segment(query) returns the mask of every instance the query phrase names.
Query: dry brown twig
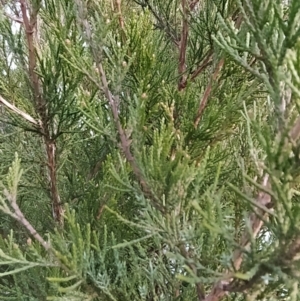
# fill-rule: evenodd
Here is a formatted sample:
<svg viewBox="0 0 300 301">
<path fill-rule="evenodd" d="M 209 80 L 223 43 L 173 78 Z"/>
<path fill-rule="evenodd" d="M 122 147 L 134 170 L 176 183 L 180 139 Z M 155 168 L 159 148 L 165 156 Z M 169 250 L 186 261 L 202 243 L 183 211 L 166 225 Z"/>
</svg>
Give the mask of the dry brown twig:
<svg viewBox="0 0 300 301">
<path fill-rule="evenodd" d="M 33 117 L 26 113 L 21 110 L 14 105 L 9 102 L 6 100 L 0 95 L 0 102 L 2 103 L 11 110 L 13 111 L 24 118 L 26 120 L 31 123 L 35 125 L 39 125 L 40 123 L 40 121 L 36 121 Z"/>
</svg>

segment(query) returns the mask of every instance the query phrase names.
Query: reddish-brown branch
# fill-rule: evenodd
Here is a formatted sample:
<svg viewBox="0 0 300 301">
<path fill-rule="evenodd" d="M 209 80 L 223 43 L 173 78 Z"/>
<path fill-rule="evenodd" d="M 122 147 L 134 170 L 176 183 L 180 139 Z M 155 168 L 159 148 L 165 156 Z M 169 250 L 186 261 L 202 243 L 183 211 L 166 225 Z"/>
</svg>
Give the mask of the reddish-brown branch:
<svg viewBox="0 0 300 301">
<path fill-rule="evenodd" d="M 188 35 L 189 28 L 188 25 L 188 15 L 189 9 L 186 0 L 182 0 L 181 2 L 182 8 L 183 13 L 182 28 L 180 43 L 180 48 L 179 61 L 178 72 L 181 77 L 180 78 L 178 84 L 178 91 L 182 90 L 185 86 L 183 85 L 186 81 L 186 75 L 184 75 L 184 74 L 186 70 L 186 54 Z"/>
<path fill-rule="evenodd" d="M 211 49 L 206 55 L 204 59 L 196 69 L 192 72 L 190 77 L 181 78 L 181 90 L 185 88 L 187 85 L 188 80 L 190 80 L 192 83 L 196 78 L 199 74 L 200 74 L 211 64 L 212 60 L 213 50 Z"/>
<path fill-rule="evenodd" d="M 48 160 L 48 166 L 50 181 L 50 190 L 52 199 L 53 213 L 54 220 L 56 220 L 61 225 L 63 225 L 63 211 L 64 213 L 62 206 L 59 193 L 58 194 L 57 179 L 56 157 L 56 148 L 55 141 L 49 140 L 49 141 L 45 139 L 47 156 Z"/>
<path fill-rule="evenodd" d="M 200 121 L 205 108 L 207 104 L 208 99 L 211 92 L 213 82 L 215 81 L 219 74 L 224 64 L 224 59 L 221 59 L 217 65 L 214 73 L 212 77 L 210 82 L 205 91 L 202 99 L 199 104 L 199 109 L 198 109 L 194 123 L 194 124 L 195 129 L 198 125 Z M 235 15 L 234 18 L 235 26 L 238 30 L 240 27 L 243 19 L 241 13 L 237 13 L 236 17 Z"/>
<path fill-rule="evenodd" d="M 125 25 L 124 18 L 122 13 L 121 4 L 121 0 L 115 0 L 115 10 L 118 16 L 118 18 L 120 29 L 120 33 L 122 42 L 125 43 L 126 41 Z"/>
<path fill-rule="evenodd" d="M 116 8 L 117 14 L 118 12 L 119 22 L 120 27 L 124 32 L 125 27 L 124 26 L 124 20 L 121 9 L 121 0 L 116 0 L 115 2 Z"/>
<path fill-rule="evenodd" d="M 61 259 L 57 257 L 56 251 L 52 248 L 51 244 L 42 238 L 42 237 L 31 224 L 26 218 L 23 213 L 19 207 L 17 203 L 17 196 L 13 194 L 9 193 L 5 188 L 4 193 L 4 194 L 8 201 L 11 208 L 11 209 L 6 208 L 2 206 L 2 211 L 14 218 L 17 221 L 22 225 L 24 226 L 24 227 L 35 240 L 39 242 L 42 247 L 54 258 L 56 259 L 55 265 L 57 266 L 58 265 L 69 274 L 70 274 L 70 270 L 65 264 L 61 262 Z M 28 242 L 30 241 L 30 237 L 27 241 Z"/>
<path fill-rule="evenodd" d="M 8 200 L 10 205 L 13 210 L 13 212 L 4 210 L 4 212 L 8 214 L 18 221 L 21 225 L 22 224 L 25 228 L 30 234 L 33 237 L 40 243 L 42 247 L 44 247 L 46 251 L 49 251 L 51 248 L 49 244 L 44 240 L 25 217 L 19 207 L 16 201 L 16 195 L 14 195 L 10 194 L 7 190 L 4 190 L 4 194 L 7 199 Z"/>
<path fill-rule="evenodd" d="M 46 103 L 42 96 L 38 74 L 36 72 L 36 50 L 34 38 L 34 33 L 37 20 L 37 11 L 34 9 L 29 19 L 27 12 L 28 8 L 25 0 L 20 0 L 20 4 L 25 32 L 28 48 L 28 55 L 29 67 L 28 72 L 32 88 L 35 106 L 37 112 L 41 119 L 40 126 L 41 132 L 45 144 L 49 177 L 49 183 L 52 202 L 54 219 L 61 225 L 63 224 L 63 210 L 58 190 L 57 183 L 56 153 L 55 141 L 53 141 L 49 128 L 49 118 L 47 112 Z"/>
<path fill-rule="evenodd" d="M 35 101 L 39 103 L 40 99 L 39 83 L 38 76 L 36 72 L 36 60 L 35 49 L 33 33 L 34 33 L 34 27 L 36 23 L 38 17 L 34 14 L 32 14 L 32 18 L 30 21 L 27 15 L 27 6 L 25 0 L 20 0 L 21 12 L 22 10 L 23 24 L 25 29 L 29 55 L 29 75 L 34 93 Z"/>
<path fill-rule="evenodd" d="M 210 81 L 210 82 L 206 88 L 206 89 L 202 98 L 200 101 L 199 106 L 195 119 L 194 124 L 194 126 L 196 129 L 200 121 L 206 106 L 211 92 L 213 83 L 215 82 L 224 64 L 224 59 L 221 59 L 218 63 Z"/>
<path fill-rule="evenodd" d="M 101 74 L 102 80 L 103 85 L 106 92 L 107 99 L 108 99 L 111 107 L 114 120 L 119 135 L 120 141 L 120 146 L 127 160 L 130 164 L 134 173 L 140 184 L 144 195 L 152 201 L 153 206 L 162 211 L 164 211 L 163 207 L 159 203 L 159 202 L 151 190 L 146 181 L 132 154 L 130 149 L 131 141 L 129 137 L 127 137 L 126 133 L 121 124 L 119 117 L 118 107 L 118 103 L 116 99 L 112 95 L 108 88 L 108 86 L 105 74 L 101 64 L 99 64 L 99 69 Z"/>
<path fill-rule="evenodd" d="M 202 72 L 211 64 L 212 60 L 213 50 L 209 50 L 209 51 L 206 56 L 204 60 L 203 61 L 191 75 L 190 80 L 193 81 L 194 81 L 197 76 Z M 186 87 L 186 84 L 185 85 Z"/>
<path fill-rule="evenodd" d="M 137 180 L 138 180 L 145 197 L 149 199 L 154 207 L 164 213 L 165 209 L 160 203 L 158 199 L 153 192 L 145 179 L 143 174 L 136 161 L 130 149 L 131 142 L 130 137 L 128 137 L 125 130 L 122 126 L 119 116 L 119 101 L 118 97 L 113 95 L 110 90 L 108 84 L 107 78 L 100 59 L 99 54 L 96 50 L 92 38 L 90 26 L 86 19 L 84 14 L 84 10 L 82 4 L 79 0 L 76 0 L 81 18 L 81 23 L 84 28 L 88 42 L 90 43 L 94 58 L 96 61 L 97 67 L 99 71 L 101 83 L 96 83 L 100 91 L 103 91 L 108 102 L 110 106 L 114 122 L 120 141 L 119 147 L 122 151 L 125 157 L 130 165 Z"/>
</svg>

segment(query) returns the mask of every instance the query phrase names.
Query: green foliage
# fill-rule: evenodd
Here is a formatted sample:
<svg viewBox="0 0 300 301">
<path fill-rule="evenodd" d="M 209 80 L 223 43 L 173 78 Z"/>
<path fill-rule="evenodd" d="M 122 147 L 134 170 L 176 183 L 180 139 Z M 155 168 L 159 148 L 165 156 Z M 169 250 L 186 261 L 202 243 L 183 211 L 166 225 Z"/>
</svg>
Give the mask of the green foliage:
<svg viewBox="0 0 300 301">
<path fill-rule="evenodd" d="M 66 1 L 51 0 L 27 2 L 3 1 L 0 19 L 0 183 L 0 300 L 161 300 L 247 300 L 266 300 L 298 300 L 300 234 L 299 217 L 299 173 L 300 25 L 300 2 L 275 0 L 151 1 Z M 62 222 L 58 217 L 57 207 L 61 209 Z"/>
</svg>

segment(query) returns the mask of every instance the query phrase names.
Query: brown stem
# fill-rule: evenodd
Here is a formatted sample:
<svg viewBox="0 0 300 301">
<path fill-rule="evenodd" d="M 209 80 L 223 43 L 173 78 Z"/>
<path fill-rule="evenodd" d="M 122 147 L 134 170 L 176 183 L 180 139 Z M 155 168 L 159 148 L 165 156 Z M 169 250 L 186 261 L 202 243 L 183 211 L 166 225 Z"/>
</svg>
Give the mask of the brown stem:
<svg viewBox="0 0 300 301">
<path fill-rule="evenodd" d="M 196 69 L 192 72 L 190 77 L 180 78 L 180 82 L 181 88 L 180 90 L 184 89 L 187 85 L 188 80 L 190 80 L 192 83 L 196 78 L 199 74 L 200 74 L 211 64 L 212 60 L 213 51 L 214 50 L 210 49 L 204 59 Z"/>
<path fill-rule="evenodd" d="M 165 209 L 160 203 L 159 200 L 156 196 L 152 191 L 146 180 L 133 155 L 130 150 L 131 140 L 127 135 L 125 130 L 122 126 L 119 116 L 119 100 L 118 96 L 114 96 L 111 92 L 109 88 L 107 78 L 100 59 L 99 54 L 94 45 L 92 38 L 90 26 L 84 15 L 82 4 L 79 0 L 75 0 L 78 6 L 79 12 L 81 19 L 80 21 L 84 28 L 88 42 L 90 43 L 94 58 L 95 58 L 99 72 L 101 81 L 101 85 L 97 83 L 99 90 L 104 92 L 106 98 L 110 106 L 114 122 L 120 141 L 119 147 L 122 151 L 125 157 L 129 163 L 132 169 L 135 176 L 138 181 L 143 192 L 145 197 L 149 199 L 154 207 L 164 213 Z"/>
<path fill-rule="evenodd" d="M 125 27 L 124 26 L 124 19 L 122 15 L 121 6 L 121 0 L 116 0 L 116 2 L 115 0 L 116 8 L 119 18 L 119 23 L 120 27 L 124 32 Z"/>
<path fill-rule="evenodd" d="M 39 103 L 41 100 L 39 88 L 39 81 L 38 76 L 36 72 L 36 61 L 35 48 L 33 34 L 37 19 L 37 14 L 32 14 L 30 21 L 27 15 L 27 6 L 25 0 L 20 0 L 21 12 L 22 10 L 23 24 L 25 29 L 27 42 L 28 46 L 29 56 L 29 76 L 31 80 L 32 87 L 34 92 L 34 96 L 36 103 Z"/>
<path fill-rule="evenodd" d="M 121 0 L 115 0 L 115 10 L 118 16 L 119 24 L 121 31 L 120 29 L 121 39 L 124 44 L 126 42 L 126 38 L 125 27 L 124 19 L 121 8 Z"/>
<path fill-rule="evenodd" d="M 224 59 L 221 59 L 217 65 L 215 70 L 213 74 L 209 84 L 206 89 L 202 98 L 200 101 L 199 106 L 195 119 L 194 123 L 194 127 L 197 128 L 202 116 L 208 101 L 209 96 L 211 92 L 213 83 L 214 83 L 218 76 L 224 64 Z"/>
<path fill-rule="evenodd" d="M 213 74 L 209 84 L 206 89 L 202 98 L 199 104 L 199 106 L 194 123 L 194 126 L 196 129 L 201 119 L 203 113 L 207 104 L 208 99 L 211 92 L 213 82 L 215 81 L 219 74 L 224 64 L 224 59 L 225 58 L 221 59 L 217 65 L 214 73 Z M 235 21 L 235 26 L 238 30 L 240 28 L 243 18 L 242 19 L 242 14 L 237 14 L 237 16 L 235 16 L 234 23 Z M 212 55 L 212 53 L 210 57 L 209 55 L 208 58 L 211 58 Z"/>
<path fill-rule="evenodd" d="M 64 211 L 61 203 L 60 196 L 58 192 L 57 181 L 56 155 L 56 148 L 55 141 L 45 139 L 47 156 L 48 158 L 48 166 L 50 181 L 50 189 L 52 200 L 53 214 L 54 220 L 58 222 L 61 225 L 63 225 L 63 215 Z"/>
<path fill-rule="evenodd" d="M 256 238 L 261 229 L 263 225 L 263 220 L 265 220 L 267 216 L 267 211 L 256 207 L 256 210 L 249 215 L 249 219 L 251 228 L 251 233 L 246 229 L 241 237 L 239 244 L 239 248 L 234 251 L 233 256 L 233 265 L 236 271 L 240 268 L 242 261 L 242 257 L 245 250 L 249 250 L 250 244 L 250 235 L 255 238 Z M 231 279 L 228 281 L 220 280 L 214 285 L 210 293 L 206 297 L 203 301 L 218 301 L 222 299 L 227 293 L 228 284 L 233 281 Z M 272 205 L 271 201 L 271 197 L 268 193 L 264 191 L 260 191 L 256 200 L 257 204 L 262 208 L 265 207 L 269 208 Z M 289 138 L 292 143 L 296 143 L 300 138 L 300 118 L 299 116 L 292 128 L 289 132 Z M 286 253 L 286 258 L 289 260 L 293 259 L 300 250 L 300 238 L 297 238 L 290 248 Z M 265 175 L 262 185 L 266 191 L 271 188 L 269 177 L 268 175 Z M 225 278 L 223 279 L 230 278 L 229 272 Z"/>
<path fill-rule="evenodd" d="M 188 15 L 189 9 L 186 0 L 182 0 L 181 2 L 182 8 L 183 13 L 182 28 L 180 43 L 180 48 L 179 61 L 178 72 L 181 76 L 178 83 L 178 90 L 181 91 L 186 86 L 182 85 L 186 82 L 186 76 L 182 75 L 185 73 L 186 69 L 186 51 L 187 47 L 188 31 L 189 31 L 188 24 Z"/>
<path fill-rule="evenodd" d="M 203 61 L 191 75 L 190 81 L 194 81 L 196 77 L 210 65 L 212 60 L 213 51 L 211 48 L 207 54 L 204 60 Z"/>
<path fill-rule="evenodd" d="M 36 72 L 36 60 L 37 62 L 35 47 L 34 33 L 37 20 L 37 10 L 34 9 L 29 19 L 27 13 L 28 7 L 25 0 L 20 0 L 20 4 L 27 42 L 29 56 L 28 54 L 29 68 L 28 72 L 32 88 L 34 101 L 36 110 L 40 118 L 40 131 L 43 136 L 44 143 L 46 149 L 47 163 L 49 175 L 49 183 L 52 202 L 54 219 L 61 225 L 63 224 L 63 210 L 58 190 L 57 183 L 56 154 L 55 142 L 52 138 L 49 128 L 49 116 L 48 116 L 46 103 L 42 95 L 38 74 Z"/>
<path fill-rule="evenodd" d="M 98 221 L 102 215 L 103 212 L 105 208 L 107 201 L 107 200 L 103 202 L 103 205 L 102 203 L 98 210 L 98 212 L 96 218 Z"/>
<path fill-rule="evenodd" d="M 25 229 L 30 233 L 30 235 L 33 237 L 41 244 L 46 251 L 49 251 L 51 248 L 49 244 L 44 240 L 25 217 L 19 207 L 16 201 L 16 196 L 11 194 L 6 190 L 4 190 L 5 197 L 6 197 L 9 202 L 10 205 L 14 212 L 6 211 L 5 212 L 10 215 L 26 228 Z"/>
<path fill-rule="evenodd" d="M 163 212 L 164 208 L 159 203 L 158 199 L 153 193 L 151 189 L 145 179 L 140 169 L 137 164 L 135 159 L 130 150 L 131 141 L 129 137 L 127 137 L 126 133 L 122 126 L 119 117 L 118 106 L 119 100 L 114 96 L 113 96 L 109 89 L 107 79 L 101 63 L 98 63 L 98 66 L 101 78 L 102 83 L 105 93 L 107 99 L 110 105 L 112 111 L 113 117 L 117 131 L 119 135 L 120 141 L 120 147 L 124 155 L 131 166 L 133 172 L 138 180 L 143 192 L 145 196 L 151 200 L 154 207 Z"/>
</svg>

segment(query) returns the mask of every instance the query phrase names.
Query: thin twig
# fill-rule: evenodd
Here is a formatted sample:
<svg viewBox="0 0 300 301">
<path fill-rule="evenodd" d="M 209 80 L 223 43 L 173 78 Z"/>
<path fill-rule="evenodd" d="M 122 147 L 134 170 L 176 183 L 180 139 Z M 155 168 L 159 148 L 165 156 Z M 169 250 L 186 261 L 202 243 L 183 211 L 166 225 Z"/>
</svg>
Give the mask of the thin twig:
<svg viewBox="0 0 300 301">
<path fill-rule="evenodd" d="M 23 24 L 23 20 L 21 18 L 17 17 L 16 17 L 5 12 L 4 11 L 4 15 L 13 21 L 14 21 L 20 24 Z"/>
<path fill-rule="evenodd" d="M 186 79 L 184 75 L 184 74 L 186 70 L 186 54 L 188 35 L 189 28 L 188 25 L 188 15 L 189 9 L 186 0 L 182 0 L 181 2 L 183 15 L 182 25 L 182 29 L 180 43 L 180 48 L 179 61 L 178 72 L 181 77 L 180 78 L 178 84 L 178 91 L 182 90 L 185 86 L 182 84 L 186 82 Z"/>
<path fill-rule="evenodd" d="M 182 256 L 186 259 L 187 263 L 187 264 L 189 267 L 193 272 L 196 277 L 197 275 L 197 268 L 194 262 L 190 262 L 190 258 L 188 252 L 184 243 L 182 244 L 181 244 L 179 248 Z M 197 282 L 196 285 L 196 291 L 198 299 L 200 301 L 204 300 L 205 296 L 204 290 L 203 289 L 201 285 L 201 283 Z"/>
<path fill-rule="evenodd" d="M 79 10 L 80 20 L 84 28 L 87 39 L 90 44 L 97 67 L 98 68 L 101 81 L 101 84 L 97 83 L 99 90 L 103 91 L 108 102 L 110 106 L 113 118 L 118 134 L 120 141 L 119 147 L 122 151 L 125 157 L 129 163 L 132 169 L 135 176 L 138 181 L 143 192 L 145 197 L 149 199 L 154 207 L 164 213 L 165 209 L 160 203 L 159 200 L 152 191 L 146 180 L 133 155 L 130 149 L 131 141 L 121 123 L 119 116 L 119 100 L 118 96 L 112 94 L 110 90 L 108 85 L 108 81 L 100 59 L 101 54 L 96 49 L 92 39 L 91 31 L 90 26 L 84 15 L 82 4 L 79 0 L 76 0 Z"/>
<path fill-rule="evenodd" d="M 180 44 L 176 35 L 176 34 L 175 30 L 171 28 L 167 20 L 166 23 L 164 21 L 158 14 L 152 6 L 149 1 L 150 0 L 145 0 L 146 5 L 157 21 L 159 25 L 158 27 L 163 30 L 164 30 L 167 35 L 168 36 L 170 37 L 172 42 L 178 47 L 180 46 Z"/>
<path fill-rule="evenodd" d="M 224 64 L 224 58 L 222 58 L 217 65 L 213 75 L 208 86 L 207 87 L 201 100 L 199 104 L 199 106 L 195 119 L 194 124 L 194 126 L 196 129 L 200 121 L 205 108 L 207 104 L 208 99 L 211 92 L 213 82 L 215 81 L 218 76 L 220 71 L 222 68 Z M 237 17 L 236 15 L 234 15 L 235 29 L 239 29 L 242 23 L 243 19 L 243 18 L 241 13 L 237 13 Z"/>
<path fill-rule="evenodd" d="M 119 23 L 120 27 L 122 30 L 123 32 L 125 28 L 124 24 L 124 20 L 121 9 L 121 0 L 117 0 L 115 1 L 116 5 L 116 9 L 118 14 L 119 19 Z"/>
<path fill-rule="evenodd" d="M 201 64 L 197 67 L 195 71 L 192 72 L 190 79 L 192 81 L 196 80 L 195 79 L 200 73 L 204 71 L 206 67 L 207 67 L 211 64 L 212 60 L 213 51 L 214 50 L 210 49 L 207 54 L 205 58 Z"/>
<path fill-rule="evenodd" d="M 125 43 L 126 43 L 126 39 L 125 26 L 124 18 L 122 13 L 121 4 L 121 0 L 115 0 L 115 10 L 118 16 L 119 23 L 120 29 L 120 33 L 122 42 Z"/>
<path fill-rule="evenodd" d="M 18 108 L 14 105 L 10 103 L 6 100 L 0 95 L 0 102 L 1 102 L 7 107 L 16 113 L 21 116 L 26 120 L 31 123 L 36 124 L 34 125 L 38 125 L 41 123 L 37 121 L 32 117 L 28 114 L 24 112 Z"/>
<path fill-rule="evenodd" d="M 50 244 L 44 240 L 41 236 L 34 228 L 30 223 L 25 217 L 19 207 L 16 201 L 16 196 L 11 194 L 6 190 L 4 190 L 4 194 L 13 210 L 13 212 L 9 211 L 10 210 L 5 210 L 5 213 L 9 214 L 11 216 L 15 219 L 26 228 L 29 233 L 41 244 L 46 251 L 49 251 L 51 248 Z"/>
<path fill-rule="evenodd" d="M 243 253 L 250 248 L 250 240 L 257 237 L 263 225 L 263 221 L 268 217 L 267 210 L 257 209 L 249 215 L 249 220 L 251 231 L 251 233 L 249 233 L 248 229 L 245 229 L 241 237 L 239 244 L 239 248 L 234 251 L 233 256 L 233 265 L 235 270 L 239 270 L 240 266 L 241 266 Z M 213 287 L 211 291 L 206 297 L 203 301 L 218 301 L 222 299 L 227 293 L 228 288 L 230 288 L 230 284 L 233 279 L 229 277 L 230 275 L 229 273 L 226 275 L 224 275 L 224 279 L 230 279 L 228 280 L 221 280 L 217 282 Z M 265 189 L 264 191 L 260 191 L 256 200 L 259 205 L 265 207 L 270 208 L 272 205 L 271 201 L 271 197 L 266 191 L 270 190 L 271 186 L 269 176 L 266 174 L 264 177 L 262 185 Z M 289 132 L 289 137 L 292 142 L 297 143 L 300 138 L 300 116 L 298 118 Z M 290 248 L 286 253 L 287 260 L 292 260 L 300 251 L 300 238 L 297 238 Z"/>
<path fill-rule="evenodd" d="M 199 103 L 199 107 L 196 115 L 194 123 L 194 126 L 196 129 L 200 121 L 204 111 L 207 104 L 207 102 L 211 92 L 213 83 L 215 82 L 224 64 L 224 59 L 221 59 L 218 63 L 210 81 L 206 89 L 202 98 Z"/>
</svg>

